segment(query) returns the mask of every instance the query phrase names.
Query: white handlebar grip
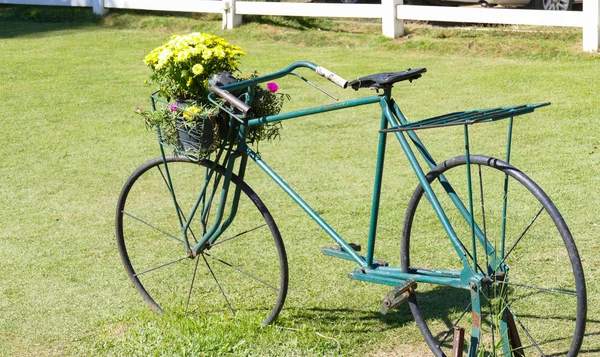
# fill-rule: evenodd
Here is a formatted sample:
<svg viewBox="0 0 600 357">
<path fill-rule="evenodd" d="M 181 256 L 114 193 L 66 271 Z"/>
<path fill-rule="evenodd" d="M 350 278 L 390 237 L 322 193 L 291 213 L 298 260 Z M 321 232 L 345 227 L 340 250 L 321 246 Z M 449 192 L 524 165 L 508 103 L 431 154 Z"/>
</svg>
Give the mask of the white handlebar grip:
<svg viewBox="0 0 600 357">
<path fill-rule="evenodd" d="M 319 66 L 316 69 L 316 73 L 334 83 L 342 88 L 346 88 L 348 84 L 348 81 L 332 72 L 323 67 Z"/>
</svg>

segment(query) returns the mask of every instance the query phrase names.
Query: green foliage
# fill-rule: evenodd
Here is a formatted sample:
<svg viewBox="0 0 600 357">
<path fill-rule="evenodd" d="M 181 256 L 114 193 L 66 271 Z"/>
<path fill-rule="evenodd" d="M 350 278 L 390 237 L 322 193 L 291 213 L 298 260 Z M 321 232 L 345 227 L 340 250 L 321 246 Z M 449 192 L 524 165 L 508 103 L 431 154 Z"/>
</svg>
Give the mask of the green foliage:
<svg viewBox="0 0 600 357">
<path fill-rule="evenodd" d="M 285 101 L 291 99 L 290 94 L 279 93 L 269 90 L 267 90 L 260 86 L 254 86 L 254 95 L 251 102 L 251 106 L 254 110 L 251 115 L 251 118 L 261 118 L 270 115 L 278 114 L 281 110 Z M 282 126 L 281 122 L 277 122 L 273 123 L 264 123 L 259 126 L 252 127 L 247 134 L 246 139 L 247 143 L 252 144 L 256 144 L 261 141 L 271 141 L 279 137 Z"/>
</svg>

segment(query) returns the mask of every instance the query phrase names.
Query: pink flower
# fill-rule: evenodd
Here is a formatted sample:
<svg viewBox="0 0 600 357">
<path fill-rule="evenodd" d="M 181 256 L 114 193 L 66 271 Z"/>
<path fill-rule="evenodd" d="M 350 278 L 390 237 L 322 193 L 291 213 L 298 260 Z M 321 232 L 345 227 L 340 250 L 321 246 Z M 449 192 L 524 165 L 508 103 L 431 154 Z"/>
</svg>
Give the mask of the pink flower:
<svg viewBox="0 0 600 357">
<path fill-rule="evenodd" d="M 136 110 L 139 114 L 140 113 L 142 112 L 142 108 L 138 106 Z"/>
<path fill-rule="evenodd" d="M 278 87 L 277 83 L 273 82 L 268 82 L 266 86 L 269 91 L 274 93 L 278 91 L 279 87 Z"/>
<path fill-rule="evenodd" d="M 176 111 L 178 110 L 178 106 L 173 104 L 169 106 L 170 111 Z"/>
</svg>

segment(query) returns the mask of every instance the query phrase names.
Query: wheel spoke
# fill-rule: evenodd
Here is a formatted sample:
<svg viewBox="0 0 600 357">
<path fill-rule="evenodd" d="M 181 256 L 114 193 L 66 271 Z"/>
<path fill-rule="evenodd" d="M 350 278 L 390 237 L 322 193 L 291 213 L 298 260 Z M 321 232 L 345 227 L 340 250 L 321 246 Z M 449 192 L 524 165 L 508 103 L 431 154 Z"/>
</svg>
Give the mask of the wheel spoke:
<svg viewBox="0 0 600 357">
<path fill-rule="evenodd" d="M 542 356 L 544 357 L 546 356 L 541 349 L 539 345 L 533 338 L 530 333 L 525 327 L 519 318 L 514 312 L 506 300 L 502 297 L 500 297 L 508 311 L 517 322 L 530 340 Z"/>
<path fill-rule="evenodd" d="M 162 264 L 153 268 L 148 269 L 143 271 L 139 273 L 134 274 L 133 276 L 137 277 L 144 274 L 160 269 L 181 261 L 189 258 L 186 256 L 181 258 L 180 258 L 164 264 Z"/>
<path fill-rule="evenodd" d="M 224 243 L 231 240 L 239 237 L 243 235 L 253 231 L 261 228 L 267 226 L 266 223 L 250 229 L 242 232 L 235 235 L 211 244 L 211 247 Z"/>
<path fill-rule="evenodd" d="M 438 348 L 445 343 L 449 336 L 452 334 L 453 330 L 452 328 L 455 326 L 458 326 L 459 323 L 466 314 L 471 308 L 471 302 L 470 300 L 468 304 L 466 307 L 463 312 L 457 320 L 453 324 L 450 330 L 448 330 L 441 342 L 438 343 Z"/>
<path fill-rule="evenodd" d="M 231 264 L 210 254 L 206 252 L 203 254 L 241 273 L 270 288 L 277 292 L 279 291 L 279 289 L 272 285 L 246 272 L 238 267 Z"/>
<path fill-rule="evenodd" d="M 186 306 L 184 310 L 184 315 L 187 315 L 189 304 L 191 297 L 194 284 L 197 272 L 199 261 L 199 259 L 196 259 L 196 261 L 192 277 L 189 290 L 187 299 L 186 304 Z"/>
<path fill-rule="evenodd" d="M 496 281 L 497 283 L 522 287 L 535 290 L 554 293 L 569 295 L 577 296 L 577 292 L 575 291 L 559 289 L 549 288 L 538 287 L 531 285 L 518 283 L 503 281 Z"/>
<path fill-rule="evenodd" d="M 123 214 L 128 216 L 139 222 L 144 224 L 161 233 L 180 242 L 180 243 L 184 243 L 185 242 L 181 239 L 147 222 L 127 212 L 123 211 L 122 212 Z"/>
<path fill-rule="evenodd" d="M 214 280 L 220 291 L 230 310 L 235 317 L 236 313 L 231 304 L 224 291 L 214 273 L 210 265 L 206 259 L 205 255 L 203 252 L 201 255 L 204 261 Z"/>
<path fill-rule="evenodd" d="M 515 242 L 511 247 L 502 260 L 497 266 L 501 266 L 506 260 L 522 239 L 536 221 L 544 209 L 543 205 L 535 215 L 527 226 Z"/>
<path fill-rule="evenodd" d="M 157 166 L 157 168 L 160 173 L 164 183 L 169 188 L 169 192 L 174 196 L 176 196 L 173 187 L 169 185 L 168 181 L 163 172 L 160 166 Z M 174 200 L 178 214 L 182 219 L 183 222 L 187 222 L 188 220 L 187 216 L 185 215 L 180 206 L 177 200 L 176 199 Z M 198 242 L 196 237 L 191 228 L 189 228 L 189 230 L 196 244 Z"/>
<path fill-rule="evenodd" d="M 498 312 L 495 313 L 494 305 L 493 302 L 493 298 L 490 298 L 492 286 L 487 286 L 488 290 L 487 294 L 480 290 L 480 291 L 488 303 L 489 309 L 489 320 L 491 331 L 491 346 L 496 347 L 496 330 L 501 328 L 495 324 L 494 318 Z M 499 339 L 501 340 L 504 338 L 500 332 Z M 493 291 L 496 292 L 495 288 Z"/>
</svg>

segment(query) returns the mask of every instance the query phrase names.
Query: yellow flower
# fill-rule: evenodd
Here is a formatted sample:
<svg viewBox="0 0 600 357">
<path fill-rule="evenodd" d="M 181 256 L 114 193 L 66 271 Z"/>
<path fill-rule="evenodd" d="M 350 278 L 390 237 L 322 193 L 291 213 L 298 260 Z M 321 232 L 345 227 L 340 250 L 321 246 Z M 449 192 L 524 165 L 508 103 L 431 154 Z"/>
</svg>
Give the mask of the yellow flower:
<svg viewBox="0 0 600 357">
<path fill-rule="evenodd" d="M 168 62 L 173 55 L 173 52 L 170 50 L 165 48 L 158 56 L 158 62 L 156 65 L 156 69 L 160 69 L 161 68 L 168 63 Z"/>
<path fill-rule="evenodd" d="M 223 59 L 225 57 L 225 53 L 222 47 L 217 47 L 215 51 L 216 52 L 216 56 L 221 59 Z"/>
<path fill-rule="evenodd" d="M 186 108 L 186 109 L 183 113 L 184 118 L 188 119 L 192 119 L 195 115 L 199 115 L 201 113 L 201 109 L 195 106 L 193 106 Z"/>
<path fill-rule="evenodd" d="M 202 58 L 205 60 L 207 60 L 211 58 L 213 54 L 213 51 L 209 49 L 205 49 L 207 50 L 202 51 Z"/>
<path fill-rule="evenodd" d="M 192 67 L 192 71 L 194 75 L 199 75 L 203 73 L 204 69 L 204 68 L 200 63 L 196 64 Z"/>
<path fill-rule="evenodd" d="M 190 53 L 187 51 L 182 51 L 178 53 L 177 56 L 175 60 L 179 62 L 183 62 L 187 60 L 190 56 Z"/>
</svg>

